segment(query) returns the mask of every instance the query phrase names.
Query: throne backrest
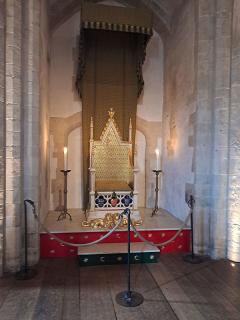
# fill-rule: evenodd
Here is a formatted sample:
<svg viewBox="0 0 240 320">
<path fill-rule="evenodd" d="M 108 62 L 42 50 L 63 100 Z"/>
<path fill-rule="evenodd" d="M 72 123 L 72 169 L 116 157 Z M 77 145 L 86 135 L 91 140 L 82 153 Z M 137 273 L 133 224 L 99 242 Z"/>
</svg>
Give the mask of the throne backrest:
<svg viewBox="0 0 240 320">
<path fill-rule="evenodd" d="M 98 141 L 91 139 L 90 142 L 90 155 L 91 167 L 95 169 L 96 182 L 101 181 L 124 182 L 128 184 L 132 182 L 132 156 L 131 127 L 131 122 L 130 120 L 129 135 L 129 141 L 123 141 L 120 134 L 116 123 L 114 119 L 114 113 L 111 109 L 109 112 L 109 118 L 99 140 Z M 93 122 L 92 127 L 93 129 Z"/>
</svg>

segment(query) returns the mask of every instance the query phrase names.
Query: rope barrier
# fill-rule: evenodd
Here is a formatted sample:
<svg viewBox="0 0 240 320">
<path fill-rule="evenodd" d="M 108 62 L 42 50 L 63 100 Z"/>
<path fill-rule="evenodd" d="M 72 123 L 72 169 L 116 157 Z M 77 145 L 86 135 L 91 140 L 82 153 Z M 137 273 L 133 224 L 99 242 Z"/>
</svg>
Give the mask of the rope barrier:
<svg viewBox="0 0 240 320">
<path fill-rule="evenodd" d="M 66 246 L 81 247 L 90 246 L 98 243 L 102 241 L 108 237 L 119 227 L 122 222 L 123 218 L 123 213 L 120 213 L 119 216 L 119 220 L 115 226 L 106 234 L 99 239 L 96 240 L 88 243 L 81 243 L 83 244 L 78 243 L 78 244 L 65 241 L 61 239 L 55 235 L 50 232 L 40 221 L 36 213 L 36 211 L 35 204 L 31 204 L 33 208 L 33 210 L 32 212 L 35 218 L 38 222 L 41 228 L 49 235 L 55 240 L 60 243 L 63 244 L 68 245 Z"/>
<path fill-rule="evenodd" d="M 166 245 L 170 243 L 176 239 L 182 231 L 187 224 L 188 221 L 191 215 L 191 211 L 183 223 L 180 228 L 172 238 L 164 242 L 160 243 L 154 243 L 148 240 L 140 234 L 140 233 L 133 224 L 131 220 L 131 227 L 134 232 L 141 240 L 147 244 L 151 245 L 152 246 L 156 246 L 161 247 Z"/>
</svg>

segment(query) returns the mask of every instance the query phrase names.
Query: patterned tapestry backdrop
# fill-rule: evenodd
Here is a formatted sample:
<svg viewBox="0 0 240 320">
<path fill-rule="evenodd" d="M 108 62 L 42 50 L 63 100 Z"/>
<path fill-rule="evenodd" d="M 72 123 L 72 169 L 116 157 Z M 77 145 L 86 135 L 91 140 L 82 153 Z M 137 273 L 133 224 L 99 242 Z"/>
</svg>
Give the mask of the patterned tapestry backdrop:
<svg viewBox="0 0 240 320">
<path fill-rule="evenodd" d="M 88 179 L 89 155 L 90 119 L 92 115 L 94 123 L 94 139 L 99 139 L 107 121 L 109 108 L 113 108 L 115 112 L 115 119 L 123 139 L 128 140 L 129 119 L 132 118 L 133 134 L 133 145 L 135 140 L 136 118 L 137 99 L 140 94 L 143 87 L 143 82 L 141 69 L 144 61 L 146 45 L 150 35 L 145 33 L 126 32 L 98 29 L 94 29 L 92 23 L 90 28 L 82 28 L 80 40 L 79 65 L 78 71 L 77 86 L 80 95 L 82 99 L 83 147 L 83 166 L 84 204 L 86 209 L 88 204 Z"/>
</svg>

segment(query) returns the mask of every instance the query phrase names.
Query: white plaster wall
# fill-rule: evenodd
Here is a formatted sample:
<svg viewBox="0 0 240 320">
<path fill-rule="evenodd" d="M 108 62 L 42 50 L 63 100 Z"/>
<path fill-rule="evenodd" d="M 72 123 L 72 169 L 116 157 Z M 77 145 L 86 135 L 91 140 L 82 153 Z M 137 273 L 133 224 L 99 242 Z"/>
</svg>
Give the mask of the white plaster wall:
<svg viewBox="0 0 240 320">
<path fill-rule="evenodd" d="M 162 123 L 163 101 L 163 79 L 164 57 L 163 43 L 159 35 L 154 31 L 153 35 L 150 40 L 147 46 L 145 64 L 144 62 L 143 68 L 144 88 L 139 100 L 137 107 L 137 117 L 142 120 L 146 121 L 144 127 L 138 127 L 139 120 L 137 123 L 137 129 L 142 131 L 146 139 L 146 153 L 145 166 L 145 206 L 151 208 L 154 206 L 155 196 L 154 192 L 155 188 L 155 177 L 152 170 L 156 169 L 156 162 L 155 149 L 158 148 L 160 152 L 160 160 L 162 157 L 161 151 L 162 139 Z M 139 150 L 139 152 L 143 152 L 143 150 Z"/>
<path fill-rule="evenodd" d="M 155 156 L 154 151 L 157 146 L 161 147 L 161 123 L 163 103 L 163 45 L 160 37 L 155 33 L 148 43 L 146 59 L 143 68 L 143 75 L 145 82 L 145 86 L 137 107 L 137 117 L 147 122 L 148 126 L 143 131 L 140 127 L 137 135 L 138 153 L 138 160 L 141 167 L 139 178 L 141 187 L 140 190 L 139 205 L 142 206 L 146 205 L 146 196 L 148 200 L 148 206 L 153 207 L 154 203 L 154 196 L 152 191 L 155 182 L 154 177 L 151 171 L 155 165 Z M 52 36 L 51 43 L 50 70 L 50 92 L 49 96 L 50 106 L 50 117 L 67 117 L 82 110 L 81 103 L 74 87 L 75 73 L 77 69 L 77 49 L 79 37 L 80 17 L 79 11 L 57 29 Z M 69 137 L 69 157 L 75 157 L 75 160 L 72 159 L 69 163 L 69 168 L 73 170 L 71 173 L 72 177 L 77 175 L 80 182 L 82 176 L 80 171 L 81 159 L 81 146 L 77 147 L 77 141 L 76 132 Z M 81 205 L 81 184 L 69 178 L 69 207 L 74 206 Z M 50 141 L 50 172 L 51 179 L 54 179 L 56 172 L 56 159 L 53 158 L 54 154 L 54 145 L 52 139 Z M 50 194 L 50 208 L 53 209 L 52 198 Z M 151 125 L 152 120 L 155 125 L 153 131 Z M 115 4 L 112 2 L 107 2 L 103 4 Z M 151 144 L 150 149 L 146 144 Z M 72 149 L 73 147 L 74 152 L 71 156 Z M 146 158 L 142 157 L 146 154 Z M 77 169 L 77 162 L 79 166 Z M 147 166 L 145 166 L 147 160 Z"/>
<path fill-rule="evenodd" d="M 50 117 L 56 117 L 63 118 L 68 117 L 82 110 L 81 102 L 75 89 L 75 76 L 77 68 L 77 56 L 80 25 L 80 13 L 78 12 L 57 29 L 53 34 L 51 40 L 50 71 L 50 88 L 49 92 L 50 110 Z M 72 171 L 69 177 L 68 190 L 69 190 L 68 199 L 69 208 L 81 208 L 81 183 L 82 179 L 81 170 L 81 144 L 76 142 L 76 132 L 75 131 L 69 136 L 68 143 L 69 167 Z M 52 137 L 50 137 L 50 181 L 56 178 L 57 160 L 54 156 L 54 143 Z M 50 184 L 50 210 L 54 210 L 53 199 L 51 193 L 51 182 Z M 74 178 L 73 180 L 74 175 L 79 180 L 77 184 Z M 81 137 L 81 128 L 79 128 L 78 133 Z M 73 154 L 76 158 L 76 161 L 73 160 Z M 79 162 L 79 167 L 75 164 Z"/>
<path fill-rule="evenodd" d="M 167 141 L 170 141 L 170 137 L 169 132 L 165 133 L 165 138 L 163 162 L 163 168 L 161 192 L 161 206 L 163 207 L 180 219 L 184 220 L 189 210 L 185 200 L 186 184 L 193 184 L 194 180 L 194 173 L 192 172 L 193 160 L 193 155 L 194 149 L 188 145 L 188 141 L 190 133 L 189 124 L 189 117 L 194 107 L 192 104 L 186 106 L 185 110 L 179 110 L 176 115 L 177 137 L 173 144 L 174 152 L 174 157 L 169 157 L 167 154 Z"/>
<path fill-rule="evenodd" d="M 74 75 L 76 74 L 77 66 L 77 55 L 80 25 L 80 13 L 78 12 L 63 24 L 53 33 L 51 41 L 50 75 L 50 117 L 67 117 L 77 112 L 81 111 L 81 103 L 75 89 L 75 79 Z"/>
<path fill-rule="evenodd" d="M 82 159 L 81 155 L 82 145 L 82 133 L 80 129 L 81 128 L 77 128 L 71 132 L 68 137 L 68 151 L 69 149 L 68 158 L 68 164 L 72 171 L 70 172 L 68 180 L 69 185 L 68 202 L 68 208 L 83 208 L 82 197 L 82 187 L 83 189 L 82 180 L 82 170 L 81 172 L 82 164 Z"/>
<path fill-rule="evenodd" d="M 148 121 L 162 121 L 163 99 L 163 61 L 164 57 L 163 50 L 163 44 L 159 35 L 154 31 L 153 35 L 150 40 L 147 46 L 145 64 L 144 62 L 143 69 L 144 87 L 143 92 L 139 100 L 137 108 L 137 116 Z M 159 138 L 161 134 L 159 131 Z"/>
<path fill-rule="evenodd" d="M 196 109 L 195 96 L 195 77 L 194 42 L 195 32 L 194 9 L 194 3 L 189 1 L 179 16 L 174 27 L 174 33 L 168 38 L 165 48 L 165 82 L 164 101 L 163 124 L 163 171 L 162 184 L 161 205 L 166 209 L 179 218 L 184 219 L 188 212 L 188 208 L 185 202 L 185 196 L 186 186 L 193 184 L 194 180 L 193 166 L 194 144 L 194 113 Z"/>
</svg>

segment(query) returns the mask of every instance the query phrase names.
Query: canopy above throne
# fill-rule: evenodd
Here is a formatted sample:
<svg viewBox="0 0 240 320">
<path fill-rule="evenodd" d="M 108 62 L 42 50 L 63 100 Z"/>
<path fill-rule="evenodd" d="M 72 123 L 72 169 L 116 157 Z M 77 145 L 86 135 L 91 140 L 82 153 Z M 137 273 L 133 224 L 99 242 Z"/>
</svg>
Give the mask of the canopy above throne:
<svg viewBox="0 0 240 320">
<path fill-rule="evenodd" d="M 88 178 L 89 158 L 89 127 L 91 115 L 94 115 L 94 129 L 95 139 L 99 140 L 102 131 L 107 120 L 106 115 L 108 106 L 114 106 L 117 113 L 118 127 L 121 133 L 122 140 L 127 140 L 128 126 L 129 119 L 131 116 L 133 129 L 132 135 L 133 149 L 135 140 L 137 101 L 143 89 L 142 65 L 143 65 L 146 53 L 146 46 L 152 34 L 152 14 L 144 8 L 133 9 L 106 5 L 98 5 L 84 2 L 81 12 L 81 26 L 79 42 L 79 58 L 76 85 L 82 100 L 83 152 L 83 181 L 84 207 L 87 208 L 89 201 L 89 189 L 91 189 Z"/>
</svg>

